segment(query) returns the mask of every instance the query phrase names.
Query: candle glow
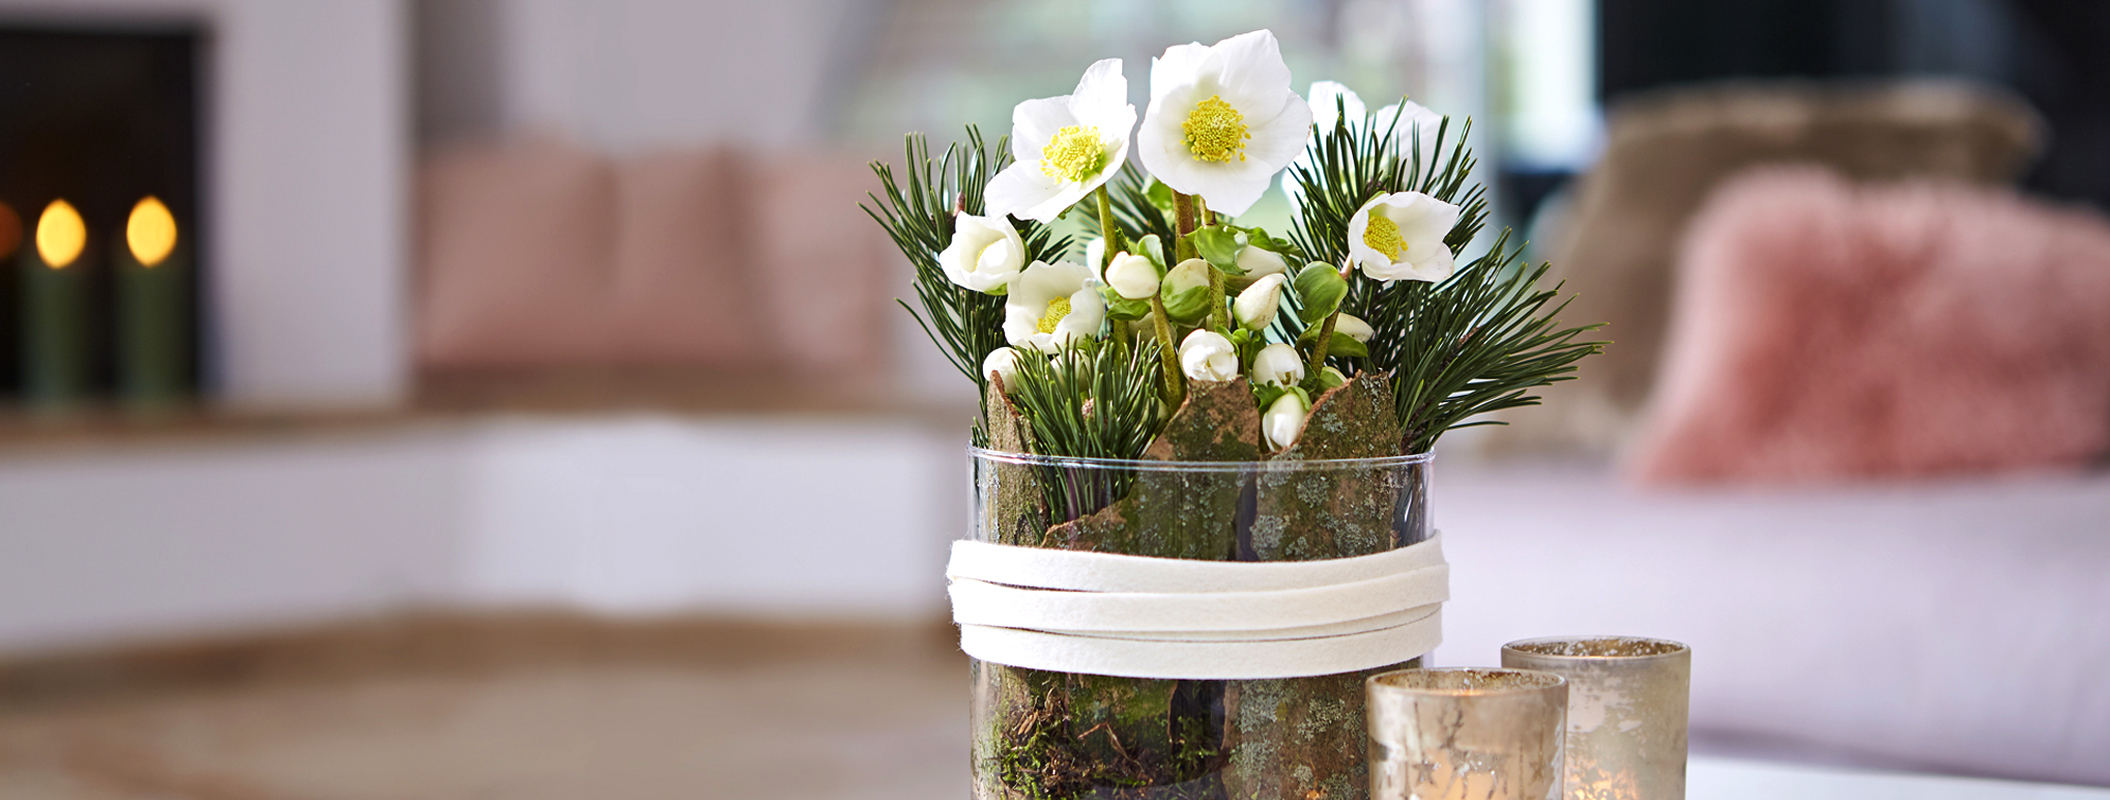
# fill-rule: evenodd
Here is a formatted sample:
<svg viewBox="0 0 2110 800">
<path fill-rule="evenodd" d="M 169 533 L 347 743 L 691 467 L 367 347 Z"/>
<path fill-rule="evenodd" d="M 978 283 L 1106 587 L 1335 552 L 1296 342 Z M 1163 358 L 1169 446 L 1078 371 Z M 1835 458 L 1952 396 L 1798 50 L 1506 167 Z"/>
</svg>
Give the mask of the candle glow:
<svg viewBox="0 0 2110 800">
<path fill-rule="evenodd" d="M 136 204 L 129 217 L 126 232 L 128 247 L 141 266 L 151 268 L 163 262 L 174 249 L 178 234 L 176 223 L 166 206 L 157 198 L 151 195 L 142 199 Z"/>
<path fill-rule="evenodd" d="M 86 240 L 85 223 L 71 204 L 60 198 L 49 204 L 41 214 L 36 233 L 36 244 L 40 256 L 51 269 L 61 269 L 73 263 L 83 250 Z"/>
</svg>

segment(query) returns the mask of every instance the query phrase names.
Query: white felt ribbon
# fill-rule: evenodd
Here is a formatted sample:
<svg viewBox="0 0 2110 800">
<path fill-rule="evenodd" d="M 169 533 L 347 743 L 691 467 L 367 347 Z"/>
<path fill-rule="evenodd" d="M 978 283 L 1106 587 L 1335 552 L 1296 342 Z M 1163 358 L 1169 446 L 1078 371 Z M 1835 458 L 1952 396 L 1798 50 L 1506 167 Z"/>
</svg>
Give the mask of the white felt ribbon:
<svg viewBox="0 0 2110 800">
<path fill-rule="evenodd" d="M 1440 606 L 1448 597 L 1448 572 L 1438 538 L 1404 548 L 1355 558 L 1297 562 L 1233 562 L 1180 560 L 955 541 L 948 572 L 955 621 L 961 625 L 963 650 L 981 660 L 1027 668 L 1139 678 L 1218 679 L 1279 678 L 1334 674 L 1395 664 L 1430 651 L 1440 642 Z"/>
</svg>

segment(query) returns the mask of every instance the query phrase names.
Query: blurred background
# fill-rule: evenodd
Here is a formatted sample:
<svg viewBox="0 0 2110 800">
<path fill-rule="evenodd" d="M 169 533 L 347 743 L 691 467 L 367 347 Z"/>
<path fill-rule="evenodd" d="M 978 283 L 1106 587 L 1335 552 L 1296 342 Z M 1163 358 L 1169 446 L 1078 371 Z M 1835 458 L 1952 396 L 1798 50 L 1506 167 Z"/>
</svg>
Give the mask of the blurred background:
<svg viewBox="0 0 2110 800">
<path fill-rule="evenodd" d="M 1454 432 L 1441 447 L 1434 508 L 1456 571 L 1439 664 L 1493 664 L 1504 640 L 1608 632 L 1680 639 L 1695 645 L 1694 750 L 1747 757 L 2110 786 L 2110 368 L 2110 9 L 2091 0 L 694 0 L 0 0 L 0 607 L 0 795 L 8 798 L 957 797 L 966 793 L 966 670 L 946 618 L 941 564 L 967 512 L 965 440 L 976 400 L 892 299 L 909 296 L 909 266 L 861 210 L 874 158 L 899 164 L 902 133 L 1003 135 L 1016 101 L 1065 93 L 1094 59 L 1121 56 L 1140 111 L 1151 57 L 1170 45 L 1272 28 L 1297 82 L 1343 81 L 1375 109 L 1403 95 L 1472 126 L 1497 224 L 1518 230 L 1574 296 L 1563 321 L 1606 324 L 1607 351 L 1504 427 Z M 1274 189 L 1244 220 L 1281 231 L 1292 210 Z"/>
</svg>

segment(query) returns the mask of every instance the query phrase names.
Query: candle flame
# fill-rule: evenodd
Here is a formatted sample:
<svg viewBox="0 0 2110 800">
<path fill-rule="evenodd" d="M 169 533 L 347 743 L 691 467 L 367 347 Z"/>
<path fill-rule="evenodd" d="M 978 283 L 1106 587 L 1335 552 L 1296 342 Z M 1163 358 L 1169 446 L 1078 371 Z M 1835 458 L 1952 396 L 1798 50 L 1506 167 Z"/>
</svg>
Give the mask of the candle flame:
<svg viewBox="0 0 2110 800">
<path fill-rule="evenodd" d="M 41 214 L 36 233 L 37 249 L 44 262 L 52 269 L 60 269 L 73 263 L 79 256 L 86 242 L 85 224 L 80 215 L 70 203 L 60 198 L 49 204 Z"/>
<path fill-rule="evenodd" d="M 143 267 L 153 267 L 163 262 L 173 250 L 178 236 L 176 222 L 166 206 L 157 198 L 150 195 L 140 200 L 130 214 L 126 231 L 128 245 L 133 255 Z"/>
</svg>

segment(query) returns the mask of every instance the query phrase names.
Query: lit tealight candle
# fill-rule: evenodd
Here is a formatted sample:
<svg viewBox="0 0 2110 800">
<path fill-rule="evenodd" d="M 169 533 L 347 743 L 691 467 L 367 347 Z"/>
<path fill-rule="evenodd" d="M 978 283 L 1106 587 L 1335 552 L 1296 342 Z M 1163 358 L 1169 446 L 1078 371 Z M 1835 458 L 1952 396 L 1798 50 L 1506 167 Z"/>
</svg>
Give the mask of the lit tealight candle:
<svg viewBox="0 0 2110 800">
<path fill-rule="evenodd" d="M 1448 668 L 1402 670 L 1378 674 L 1366 680 L 1370 800 L 1560 800 L 1561 766 L 1568 693 L 1567 681 L 1555 674 L 1512 669 Z"/>
<path fill-rule="evenodd" d="M 1620 636 L 1588 636 L 1528 640 L 1508 643 L 1502 650 L 1503 666 L 1560 674 L 1569 681 L 1570 693 L 1565 774 L 1566 800 L 1683 800 L 1685 792 L 1691 659 L 1690 647 L 1674 641 Z"/>
<path fill-rule="evenodd" d="M 62 199 L 52 201 L 41 213 L 34 232 L 34 246 L 22 247 L 17 262 L 22 282 L 23 389 L 26 400 L 36 409 L 46 412 L 64 411 L 80 403 L 86 395 L 88 379 L 86 343 L 86 265 L 83 258 L 87 239 L 86 225 L 74 206 Z"/>
<path fill-rule="evenodd" d="M 118 384 L 126 405 L 138 413 L 164 410 L 179 401 L 187 390 L 189 316 L 187 312 L 188 261 L 181 246 L 176 219 L 163 202 L 150 195 L 138 201 L 129 215 L 120 246 L 112 248 L 118 283 Z"/>
</svg>

